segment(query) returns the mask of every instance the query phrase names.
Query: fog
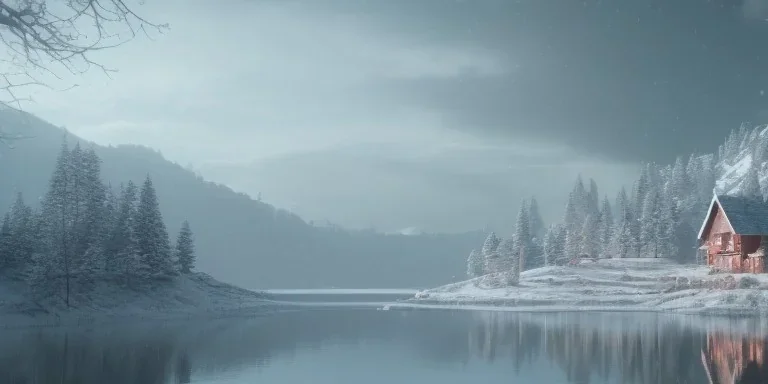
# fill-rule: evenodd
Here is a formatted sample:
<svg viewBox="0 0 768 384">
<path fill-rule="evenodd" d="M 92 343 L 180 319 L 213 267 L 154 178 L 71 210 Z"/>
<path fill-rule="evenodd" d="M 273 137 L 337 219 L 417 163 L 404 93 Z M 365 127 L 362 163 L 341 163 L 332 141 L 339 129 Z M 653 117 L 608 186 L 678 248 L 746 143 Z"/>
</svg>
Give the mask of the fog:
<svg viewBox="0 0 768 384">
<path fill-rule="evenodd" d="M 597 180 L 601 194 L 611 196 L 635 179 L 640 161 L 672 162 L 675 156 L 714 151 L 726 133 L 744 121 L 760 122 L 766 117 L 764 60 L 768 47 L 760 43 L 768 32 L 763 1 L 692 0 L 627 2 L 591 0 L 567 4 L 556 1 L 356 1 L 352 0 L 228 1 L 225 5 L 197 0 L 149 1 L 139 8 L 146 19 L 171 25 L 164 33 L 141 36 L 118 48 L 95 52 L 93 58 L 118 72 L 103 73 L 96 68 L 82 76 L 57 73 L 62 78 L 46 77 L 51 88 L 31 87 L 20 94 L 34 99 L 24 109 L 87 140 L 105 145 L 142 144 L 158 150 L 169 160 L 184 165 L 205 177 L 317 223 L 330 222 L 348 228 L 393 232 L 410 229 L 439 233 L 490 229 L 509 234 L 521 199 L 537 196 L 545 222 L 560 220 L 568 191 L 577 175 Z"/>
</svg>

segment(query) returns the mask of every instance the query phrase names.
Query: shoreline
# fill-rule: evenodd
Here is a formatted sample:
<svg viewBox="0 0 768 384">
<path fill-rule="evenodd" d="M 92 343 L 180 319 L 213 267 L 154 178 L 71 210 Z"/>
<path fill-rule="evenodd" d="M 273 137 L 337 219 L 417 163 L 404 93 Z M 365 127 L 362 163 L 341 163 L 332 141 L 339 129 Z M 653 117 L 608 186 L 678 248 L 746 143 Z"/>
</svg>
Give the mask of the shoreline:
<svg viewBox="0 0 768 384">
<path fill-rule="evenodd" d="M 514 312 L 647 312 L 715 316 L 764 316 L 768 314 L 768 274 L 711 274 L 708 267 L 702 266 L 677 264 L 663 259 L 604 259 L 596 262 L 588 262 L 573 266 L 550 266 L 526 271 L 521 274 L 520 283 L 515 286 L 499 286 L 499 274 L 492 274 L 419 292 L 412 298 L 391 307 L 398 307 L 454 309 Z"/>
<path fill-rule="evenodd" d="M 81 327 L 139 322 L 203 320 L 259 316 L 290 309 L 290 305 L 272 300 L 268 293 L 249 290 L 219 281 L 204 273 L 197 273 L 177 277 L 171 281 L 163 284 L 135 289 L 122 288 L 102 281 L 96 289 L 78 296 L 72 307 L 67 308 L 57 299 L 38 301 L 31 300 L 20 286 L 7 281 L 0 288 L 4 294 L 0 299 L 0 329 L 34 328 Z"/>
</svg>

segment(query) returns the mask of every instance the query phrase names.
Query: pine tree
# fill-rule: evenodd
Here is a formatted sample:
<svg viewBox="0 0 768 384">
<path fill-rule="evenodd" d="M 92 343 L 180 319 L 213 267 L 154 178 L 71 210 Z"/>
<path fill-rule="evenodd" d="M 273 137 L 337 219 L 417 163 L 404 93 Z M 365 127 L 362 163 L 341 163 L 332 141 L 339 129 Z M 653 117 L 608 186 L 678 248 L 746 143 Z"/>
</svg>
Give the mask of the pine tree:
<svg viewBox="0 0 768 384">
<path fill-rule="evenodd" d="M 72 287 L 73 229 L 73 215 L 71 211 L 72 195 L 72 180 L 70 158 L 70 152 L 65 138 L 62 144 L 49 184 L 49 188 L 42 202 L 42 212 L 44 247 L 45 251 L 35 260 L 34 275 L 31 280 L 38 284 L 45 282 L 45 286 L 34 287 L 42 295 L 46 295 L 61 293 L 65 304 L 69 306 Z"/>
<path fill-rule="evenodd" d="M 589 257 L 597 258 L 599 253 L 599 247 L 598 228 L 599 222 L 597 217 L 593 214 L 589 214 L 584 223 L 581 233 L 581 248 L 580 253 Z"/>
<path fill-rule="evenodd" d="M 516 253 L 520 253 L 520 250 L 525 250 L 527 257 L 527 252 L 531 244 L 531 235 L 528 209 L 526 201 L 522 201 L 516 222 L 516 226 L 514 238 L 514 248 Z M 523 260 L 523 265 L 527 268 L 528 264 L 528 260 Z"/>
<path fill-rule="evenodd" d="M 32 208 L 25 204 L 22 194 L 18 193 L 17 198 L 11 209 L 10 218 L 11 247 L 13 258 L 9 260 L 11 268 L 17 269 L 17 272 L 25 269 L 30 262 L 37 245 L 38 235 L 36 231 L 36 226 L 34 214 Z"/>
<path fill-rule="evenodd" d="M 503 239 L 500 243 L 497 249 L 499 256 L 500 260 L 498 265 L 496 269 L 499 271 L 509 271 L 516 266 L 516 262 L 515 241 L 512 239 Z"/>
<path fill-rule="evenodd" d="M 104 272 L 106 261 L 106 251 L 104 241 L 108 235 L 110 218 L 105 208 L 107 201 L 106 188 L 101 180 L 101 160 L 92 148 L 81 154 L 77 170 L 79 183 L 79 188 L 76 192 L 79 197 L 77 199 L 80 203 L 80 221 L 77 225 L 77 236 L 78 240 L 77 251 L 78 258 L 76 268 L 78 274 L 83 282 L 92 283 L 94 279 Z"/>
<path fill-rule="evenodd" d="M 10 266 L 14 257 L 12 250 L 12 236 L 10 222 L 10 213 L 6 213 L 3 219 L 2 224 L 0 227 L 0 269 L 5 269 Z"/>
<path fill-rule="evenodd" d="M 537 200 L 532 197 L 528 206 L 529 223 L 530 227 L 530 232 L 532 237 L 541 241 L 546 231 L 546 229 L 541 216 Z"/>
<path fill-rule="evenodd" d="M 484 260 L 480 252 L 475 251 L 477 250 L 472 250 L 467 260 L 467 277 L 472 278 L 481 276 L 484 274 L 485 270 Z"/>
<path fill-rule="evenodd" d="M 599 253 L 598 257 L 603 258 L 610 258 L 610 244 L 613 237 L 614 225 L 614 218 L 610 203 L 606 195 L 603 200 L 599 215 L 597 236 L 598 238 Z"/>
<path fill-rule="evenodd" d="M 758 171 L 756 162 L 752 162 L 749 167 L 741 186 L 740 191 L 739 190 L 741 196 L 751 199 L 754 199 L 762 201 L 763 197 L 760 184 Z"/>
<path fill-rule="evenodd" d="M 681 262 L 686 262 L 691 260 L 686 260 L 683 252 L 681 252 L 681 241 L 685 236 L 682 232 L 682 224 L 678 206 L 673 201 L 669 201 L 664 210 L 661 222 L 660 230 L 658 233 L 661 246 L 661 253 L 665 258 L 676 259 Z"/>
<path fill-rule="evenodd" d="M 585 218 L 586 220 L 586 215 L 596 215 L 599 210 L 599 194 L 597 185 L 595 181 L 591 177 L 589 181 L 590 183 L 590 188 L 588 194 L 587 206 Z"/>
<path fill-rule="evenodd" d="M 492 230 L 486 238 L 483 245 L 481 249 L 481 255 L 484 259 L 490 254 L 496 250 L 500 243 L 500 240 Z"/>
<path fill-rule="evenodd" d="M 544 255 L 545 265 L 554 265 L 560 257 L 560 252 L 561 250 L 557 242 L 557 229 L 558 225 L 552 225 L 548 228 L 544 238 L 543 247 L 543 251 Z"/>
<path fill-rule="evenodd" d="M 185 220 L 182 224 L 181 229 L 177 238 L 176 249 L 176 259 L 179 265 L 179 271 L 183 273 L 190 273 L 192 269 L 194 269 L 196 259 L 195 255 L 193 235 L 188 222 Z"/>
<path fill-rule="evenodd" d="M 574 206 L 575 214 L 573 222 L 571 224 L 575 226 L 575 228 L 581 228 L 581 227 L 586 216 L 589 198 L 588 193 L 585 188 L 581 175 L 578 176 L 569 201 L 572 199 L 572 203 Z"/>
<path fill-rule="evenodd" d="M 172 254 L 167 230 L 163 221 L 154 187 L 151 178 L 147 176 L 140 192 L 139 203 L 137 210 L 135 231 L 138 251 L 141 258 L 143 276 L 146 278 L 167 277 L 175 274 L 173 266 Z"/>
<path fill-rule="evenodd" d="M 579 257 L 580 255 L 582 240 L 582 236 L 581 229 L 577 230 L 576 229 L 572 230 L 567 230 L 566 232 L 564 254 L 566 260 L 572 260 Z"/>
<path fill-rule="evenodd" d="M 661 206 L 662 201 L 658 189 L 654 188 L 648 192 L 648 196 L 644 200 L 644 205 L 641 220 L 641 232 L 640 241 L 637 247 L 637 251 L 638 255 L 643 255 L 647 257 L 651 256 L 655 258 L 659 257 L 659 248 L 660 244 L 659 233 L 659 228 L 662 228 L 661 215 L 662 211 Z"/>
<path fill-rule="evenodd" d="M 669 182 L 670 193 L 668 197 L 680 202 L 685 199 L 685 197 L 690 195 L 691 184 L 689 178 L 682 156 L 678 156 L 672 169 Z"/>
<path fill-rule="evenodd" d="M 140 269 L 140 260 L 138 253 L 136 234 L 137 199 L 138 187 L 130 180 L 126 186 L 121 186 L 120 196 L 116 203 L 117 209 L 105 250 L 105 269 L 109 274 L 118 275 L 127 280 L 139 273 Z"/>
<path fill-rule="evenodd" d="M 581 224 L 578 217 L 577 208 L 577 199 L 573 191 L 569 196 L 566 206 L 565 211 L 563 222 L 565 226 L 567 231 L 572 231 L 580 227 Z"/>
<path fill-rule="evenodd" d="M 651 184 L 648 166 L 649 165 L 645 164 L 642 169 L 639 179 L 635 183 L 633 188 L 631 208 L 634 214 L 638 214 L 642 212 L 644 204 L 644 200 L 647 195 L 650 188 Z"/>
<path fill-rule="evenodd" d="M 627 198 L 626 191 L 622 188 L 618 194 L 616 201 L 617 213 L 618 214 L 613 237 L 611 244 L 611 252 L 614 258 L 626 258 L 632 256 L 634 240 L 633 225 L 634 219 L 631 207 Z"/>
<path fill-rule="evenodd" d="M 520 252 L 513 253 L 510 257 L 511 266 L 505 274 L 505 283 L 509 286 L 514 286 L 519 284 L 520 276 L 523 266 L 522 264 L 526 257 L 524 253 L 524 247 L 518 251 Z"/>
</svg>

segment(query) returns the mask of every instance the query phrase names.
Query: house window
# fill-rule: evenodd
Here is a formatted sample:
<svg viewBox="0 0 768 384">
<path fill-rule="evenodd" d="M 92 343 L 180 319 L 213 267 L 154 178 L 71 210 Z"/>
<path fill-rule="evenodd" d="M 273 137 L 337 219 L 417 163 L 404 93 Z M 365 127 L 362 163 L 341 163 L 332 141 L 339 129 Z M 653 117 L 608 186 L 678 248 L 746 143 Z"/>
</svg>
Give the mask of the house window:
<svg viewBox="0 0 768 384">
<path fill-rule="evenodd" d="M 734 243 L 733 238 L 730 233 L 721 233 L 717 240 L 717 245 L 720 245 L 724 251 L 734 251 Z"/>
</svg>

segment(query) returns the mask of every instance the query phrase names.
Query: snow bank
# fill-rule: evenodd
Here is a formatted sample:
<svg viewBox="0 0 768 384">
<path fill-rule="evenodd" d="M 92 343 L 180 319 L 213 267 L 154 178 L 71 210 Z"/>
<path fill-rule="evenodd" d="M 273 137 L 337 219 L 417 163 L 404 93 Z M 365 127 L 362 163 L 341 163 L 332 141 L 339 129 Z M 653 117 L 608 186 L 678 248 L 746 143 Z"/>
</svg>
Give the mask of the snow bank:
<svg viewBox="0 0 768 384">
<path fill-rule="evenodd" d="M 768 274 L 710 274 L 709 267 L 677 264 L 664 259 L 608 259 L 571 266 L 554 266 L 535 269 L 523 272 L 518 286 L 498 286 L 498 277 L 493 274 L 417 293 L 414 297 L 402 306 L 427 306 L 514 311 L 664 311 L 729 315 L 768 314 Z"/>
<path fill-rule="evenodd" d="M 67 308 L 61 299 L 49 299 L 41 301 L 30 300 L 22 284 L 7 280 L 0 283 L 0 327 L 56 326 L 87 325 L 99 323 L 131 322 L 150 320 L 167 320 L 211 318 L 252 315 L 263 313 L 280 308 L 280 305 L 269 300 L 266 294 L 244 289 L 218 281 L 203 272 L 175 277 L 172 281 L 159 282 L 150 287 L 127 289 L 105 283 L 99 283 L 87 292 L 75 294 L 71 297 L 71 307 Z"/>
</svg>

